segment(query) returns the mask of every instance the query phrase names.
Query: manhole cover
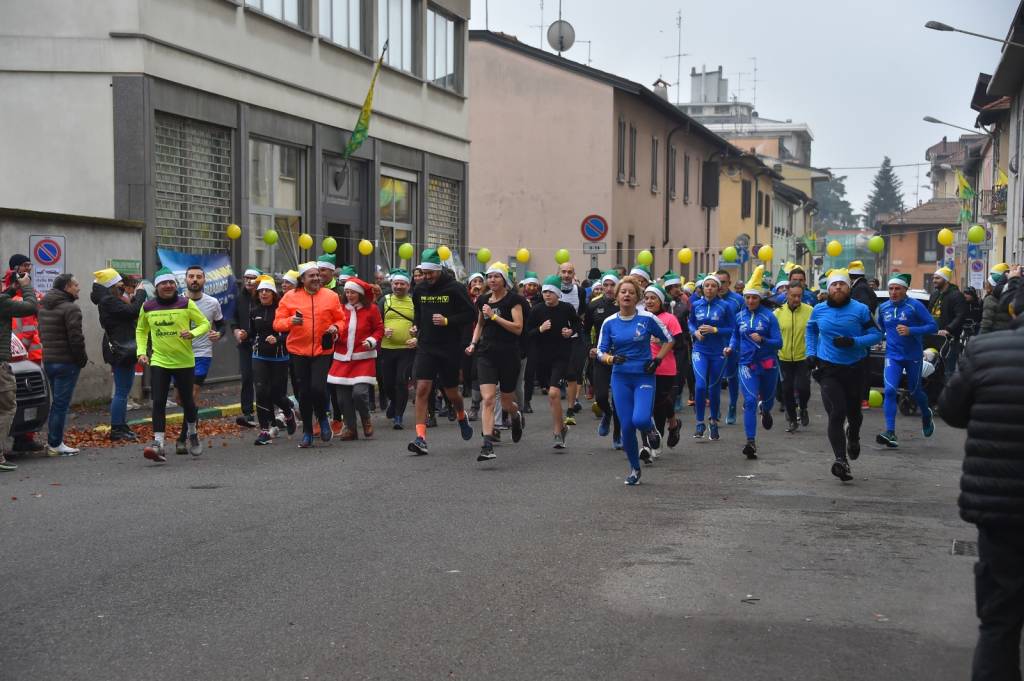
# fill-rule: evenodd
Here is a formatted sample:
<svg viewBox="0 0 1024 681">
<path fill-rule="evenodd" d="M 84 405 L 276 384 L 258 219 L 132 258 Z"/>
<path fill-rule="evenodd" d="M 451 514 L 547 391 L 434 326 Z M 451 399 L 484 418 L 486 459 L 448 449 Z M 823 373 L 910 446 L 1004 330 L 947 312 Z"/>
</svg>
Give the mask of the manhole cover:
<svg viewBox="0 0 1024 681">
<path fill-rule="evenodd" d="M 953 542 L 951 551 L 952 555 L 975 557 L 978 557 L 977 542 L 962 540 L 954 540 Z"/>
<path fill-rule="evenodd" d="M 208 490 L 217 489 L 221 487 L 220 485 L 212 484 L 203 484 L 199 485 L 195 485 L 189 486 L 189 489 L 198 490 Z"/>
</svg>

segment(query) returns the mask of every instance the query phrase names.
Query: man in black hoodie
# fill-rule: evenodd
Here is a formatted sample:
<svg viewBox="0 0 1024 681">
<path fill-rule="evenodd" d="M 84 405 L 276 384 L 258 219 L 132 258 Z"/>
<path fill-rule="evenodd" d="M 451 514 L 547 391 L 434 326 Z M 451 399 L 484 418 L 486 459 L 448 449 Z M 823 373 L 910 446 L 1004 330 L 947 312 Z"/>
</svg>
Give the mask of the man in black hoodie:
<svg viewBox="0 0 1024 681">
<path fill-rule="evenodd" d="M 409 451 L 417 455 L 429 454 L 426 439 L 426 425 L 431 389 L 435 377 L 439 378 L 452 409 L 456 411 L 462 438 L 469 441 L 473 435 L 473 430 L 468 421 L 458 383 L 464 345 L 462 341 L 463 328 L 476 320 L 477 312 L 464 286 L 457 282 L 450 272 L 442 269 L 440 257 L 435 249 L 425 249 L 420 266 L 423 278 L 413 291 L 414 324 L 411 330 L 416 338 L 416 356 L 413 367 L 413 377 L 416 382 L 416 437 L 408 446 Z"/>
<path fill-rule="evenodd" d="M 949 268 L 941 267 L 933 275 L 934 289 L 929 302 L 928 308 L 938 325 L 938 335 L 945 338 L 948 346 L 936 368 L 936 379 L 929 382 L 929 386 L 937 386 L 930 391 L 930 399 L 938 396 L 934 395 L 956 371 L 960 347 L 959 338 L 967 316 L 968 308 L 966 300 L 956 285 L 951 282 L 953 273 Z"/>
<path fill-rule="evenodd" d="M 131 297 L 127 297 L 125 282 L 116 270 L 110 268 L 94 272 L 94 281 L 90 298 L 98 309 L 100 324 L 104 331 L 102 347 L 104 361 L 111 366 L 114 385 L 114 390 L 110 410 L 110 441 L 136 441 L 137 437 L 127 424 L 127 402 L 135 378 L 135 366 L 138 354 L 135 337 L 136 326 L 141 308 L 147 297 L 146 292 L 140 287 Z"/>
<path fill-rule="evenodd" d="M 865 269 L 862 261 L 856 260 L 849 263 L 848 267 L 851 283 L 850 298 L 862 303 L 868 307 L 872 317 L 875 318 L 877 308 L 879 304 L 879 300 L 874 289 L 873 290 L 865 276 Z M 867 408 L 870 389 L 870 364 L 867 354 L 861 363 L 862 387 L 862 408 Z"/>
<path fill-rule="evenodd" d="M 251 266 L 243 272 L 243 281 L 238 284 L 234 315 L 231 326 L 237 345 L 241 383 L 240 401 L 242 413 L 236 420 L 238 425 L 255 428 L 257 424 L 255 416 L 255 390 L 253 378 L 252 354 L 253 350 L 252 340 L 247 336 L 250 320 L 250 308 L 258 304 L 256 293 L 258 278 L 264 273 L 259 269 Z"/>
</svg>

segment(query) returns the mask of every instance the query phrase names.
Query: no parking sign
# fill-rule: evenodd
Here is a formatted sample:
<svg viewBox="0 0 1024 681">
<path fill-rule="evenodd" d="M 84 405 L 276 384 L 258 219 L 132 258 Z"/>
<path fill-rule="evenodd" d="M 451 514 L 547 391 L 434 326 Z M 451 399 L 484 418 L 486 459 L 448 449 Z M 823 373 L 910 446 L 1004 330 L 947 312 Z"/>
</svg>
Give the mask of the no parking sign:
<svg viewBox="0 0 1024 681">
<path fill-rule="evenodd" d="M 30 256 L 32 267 L 32 274 L 33 286 L 37 292 L 44 293 L 50 290 L 56 277 L 65 272 L 66 251 L 65 246 L 65 237 L 61 235 L 31 235 L 30 240 Z"/>
</svg>

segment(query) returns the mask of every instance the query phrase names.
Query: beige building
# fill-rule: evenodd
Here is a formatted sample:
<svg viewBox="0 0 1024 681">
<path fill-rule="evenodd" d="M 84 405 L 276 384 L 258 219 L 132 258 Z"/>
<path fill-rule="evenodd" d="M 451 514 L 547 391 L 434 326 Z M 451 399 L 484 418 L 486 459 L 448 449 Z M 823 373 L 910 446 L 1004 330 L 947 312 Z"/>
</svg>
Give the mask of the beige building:
<svg viewBox="0 0 1024 681">
<path fill-rule="evenodd" d="M 637 252 L 647 249 L 655 256 L 653 270 L 657 276 L 670 267 L 679 271 L 678 250 L 685 246 L 695 251 L 694 261 L 681 271 L 689 278 L 715 264 L 721 248 L 718 231 L 718 179 L 722 161 L 739 155 L 736 149 L 669 103 L 661 86 L 652 91 L 639 84 L 532 47 L 504 34 L 471 30 L 469 40 L 470 138 L 469 251 L 487 247 L 496 259 L 512 258 L 520 246 L 532 250 L 529 268 L 543 274 L 555 271 L 554 251 L 568 248 L 578 270 L 634 264 Z M 583 236 L 582 225 L 590 217 L 592 225 L 606 224 L 608 236 L 591 246 Z"/>
</svg>

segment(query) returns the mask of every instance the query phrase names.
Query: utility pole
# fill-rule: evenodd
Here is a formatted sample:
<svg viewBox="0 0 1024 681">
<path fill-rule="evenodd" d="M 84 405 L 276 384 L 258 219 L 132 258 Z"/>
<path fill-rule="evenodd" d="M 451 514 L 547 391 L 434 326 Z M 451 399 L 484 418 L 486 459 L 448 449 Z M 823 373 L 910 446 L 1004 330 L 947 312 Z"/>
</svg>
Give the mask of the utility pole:
<svg viewBox="0 0 1024 681">
<path fill-rule="evenodd" d="M 485 0 L 485 29 L 489 31 L 489 0 Z"/>
<path fill-rule="evenodd" d="M 758 76 L 757 57 L 751 57 L 750 60 L 753 61 L 753 88 L 752 101 L 751 103 L 756 111 L 756 92 L 757 90 Z"/>
<path fill-rule="evenodd" d="M 677 54 L 666 56 L 666 59 L 676 59 L 677 63 L 677 79 L 674 84 L 676 88 L 676 104 L 680 105 L 681 87 L 681 59 L 685 56 L 690 56 L 689 53 L 682 53 L 682 21 L 681 10 L 678 10 L 676 20 L 678 39 Z"/>
</svg>

